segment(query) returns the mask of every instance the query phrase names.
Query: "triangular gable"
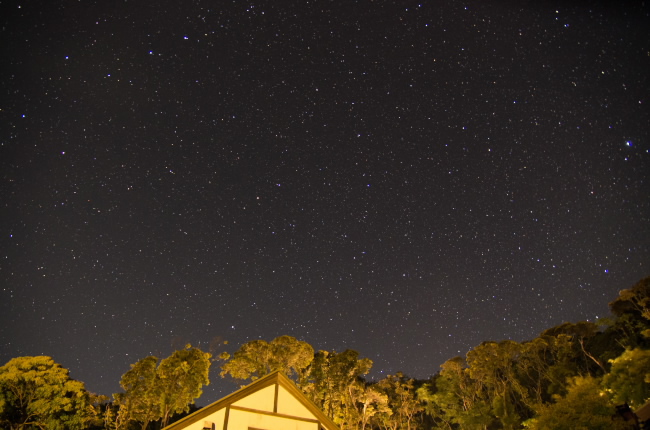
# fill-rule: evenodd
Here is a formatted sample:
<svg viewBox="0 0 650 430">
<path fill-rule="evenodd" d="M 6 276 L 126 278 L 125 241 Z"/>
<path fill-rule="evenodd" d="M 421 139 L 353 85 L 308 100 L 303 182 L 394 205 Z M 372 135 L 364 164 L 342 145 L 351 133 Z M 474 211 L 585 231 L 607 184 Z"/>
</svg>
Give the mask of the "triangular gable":
<svg viewBox="0 0 650 430">
<path fill-rule="evenodd" d="M 635 413 L 641 423 L 648 421 L 650 422 L 650 401 L 646 403 L 641 407 L 635 411 Z"/>
<path fill-rule="evenodd" d="M 266 376 L 166 427 L 165 430 L 284 430 L 288 429 L 297 430 L 339 430 L 337 426 L 295 386 L 293 382 L 280 372 L 274 372 Z"/>
</svg>

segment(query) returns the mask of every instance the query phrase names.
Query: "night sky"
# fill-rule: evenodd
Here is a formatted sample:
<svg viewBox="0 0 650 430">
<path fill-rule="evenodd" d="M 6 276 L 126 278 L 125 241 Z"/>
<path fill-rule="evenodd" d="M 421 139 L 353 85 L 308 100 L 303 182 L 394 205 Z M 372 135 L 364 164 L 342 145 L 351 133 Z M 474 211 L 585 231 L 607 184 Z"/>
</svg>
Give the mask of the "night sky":
<svg viewBox="0 0 650 430">
<path fill-rule="evenodd" d="M 642 2 L 512 1 L 329 1 L 321 0 L 215 1 L 1 1 L 0 198 L 0 362 L 22 355 L 50 355 L 94 392 L 112 395 L 130 364 L 150 354 L 165 357 L 188 342 L 207 350 L 235 350 L 246 341 L 289 334 L 325 350 L 355 349 L 375 362 L 371 378 L 399 371 L 423 379 L 437 372 L 441 363 L 487 340 L 526 340 L 563 321 L 595 320 L 608 315 L 607 303 L 650 272 L 650 6 Z M 211 402 L 235 387 L 216 373 L 200 404 Z"/>
</svg>

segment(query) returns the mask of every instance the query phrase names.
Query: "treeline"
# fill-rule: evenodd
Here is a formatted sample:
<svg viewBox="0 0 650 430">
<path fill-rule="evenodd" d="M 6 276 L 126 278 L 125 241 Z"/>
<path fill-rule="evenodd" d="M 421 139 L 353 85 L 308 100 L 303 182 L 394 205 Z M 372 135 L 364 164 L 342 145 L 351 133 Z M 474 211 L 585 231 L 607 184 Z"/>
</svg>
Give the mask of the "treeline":
<svg viewBox="0 0 650 430">
<path fill-rule="evenodd" d="M 289 336 L 281 336 L 271 341 L 257 340 L 244 344 L 233 354 L 224 353 L 217 357 L 190 346 L 175 352 L 169 358 L 146 357 L 133 364 L 120 381 L 123 391 L 110 398 L 88 393 L 81 382 L 70 379 L 67 371 L 48 357 L 17 357 L 0 368 L 0 427 L 14 429 L 159 429 L 196 409 L 194 402 L 201 394 L 202 386 L 209 383 L 208 374 L 212 361 L 221 360 L 221 376 L 234 378 L 244 384 L 277 370 L 283 372 L 342 429 L 375 430 L 461 429 L 466 430 L 526 429 L 545 430 L 580 429 L 609 430 L 638 428 L 633 420 L 625 419 L 626 406 L 636 410 L 650 399 L 650 280 L 649 276 L 621 293 L 610 305 L 612 317 L 597 324 L 590 322 L 566 323 L 548 329 L 534 339 L 521 343 L 512 341 L 484 342 L 474 348 L 464 357 L 452 357 L 441 366 L 441 370 L 428 380 L 416 380 L 400 373 L 375 381 L 365 380 L 374 363 L 355 351 L 315 351 L 311 345 Z"/>
</svg>

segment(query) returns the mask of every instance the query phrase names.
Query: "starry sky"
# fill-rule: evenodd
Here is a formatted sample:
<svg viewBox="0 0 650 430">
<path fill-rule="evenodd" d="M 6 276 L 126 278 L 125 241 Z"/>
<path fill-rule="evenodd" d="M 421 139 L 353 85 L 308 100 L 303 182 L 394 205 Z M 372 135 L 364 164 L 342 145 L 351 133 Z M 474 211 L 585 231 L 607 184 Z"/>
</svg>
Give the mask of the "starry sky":
<svg viewBox="0 0 650 430">
<path fill-rule="evenodd" d="M 0 362 L 22 355 L 50 355 L 94 392 L 111 395 L 131 363 L 152 354 L 164 357 L 188 343 L 210 351 L 234 350 L 244 342 L 287 334 L 326 350 L 356 349 L 375 362 L 371 378 L 399 371 L 423 379 L 437 372 L 441 363 L 487 340 L 526 340 L 563 321 L 595 320 L 608 314 L 607 303 L 650 272 L 650 148 L 649 135 L 650 7 L 643 2 L 535 1 L 390 1 L 266 0 L 120 1 L 64 0 L 55 2 L 1 1 L 0 197 Z M 211 402 L 234 388 L 215 373 L 199 405 Z"/>
</svg>

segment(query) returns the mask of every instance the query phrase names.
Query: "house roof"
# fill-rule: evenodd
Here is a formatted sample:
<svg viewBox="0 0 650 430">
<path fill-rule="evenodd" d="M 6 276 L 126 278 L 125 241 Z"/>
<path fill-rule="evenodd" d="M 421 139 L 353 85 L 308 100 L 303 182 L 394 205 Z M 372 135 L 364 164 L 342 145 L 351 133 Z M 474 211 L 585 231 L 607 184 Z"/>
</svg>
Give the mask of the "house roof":
<svg viewBox="0 0 650 430">
<path fill-rule="evenodd" d="M 635 413 L 641 422 L 644 422 L 650 420 L 650 401 L 649 401 L 635 411 Z"/>
<path fill-rule="evenodd" d="M 219 410 L 223 409 L 244 398 L 262 389 L 276 384 L 284 388 L 297 400 L 314 415 L 320 423 L 320 427 L 326 430 L 339 430 L 338 426 L 328 417 L 310 400 L 303 394 L 289 378 L 279 371 L 275 371 L 261 378 L 225 397 L 203 408 L 164 428 L 164 430 L 180 430 L 191 424 L 203 419 Z"/>
</svg>

